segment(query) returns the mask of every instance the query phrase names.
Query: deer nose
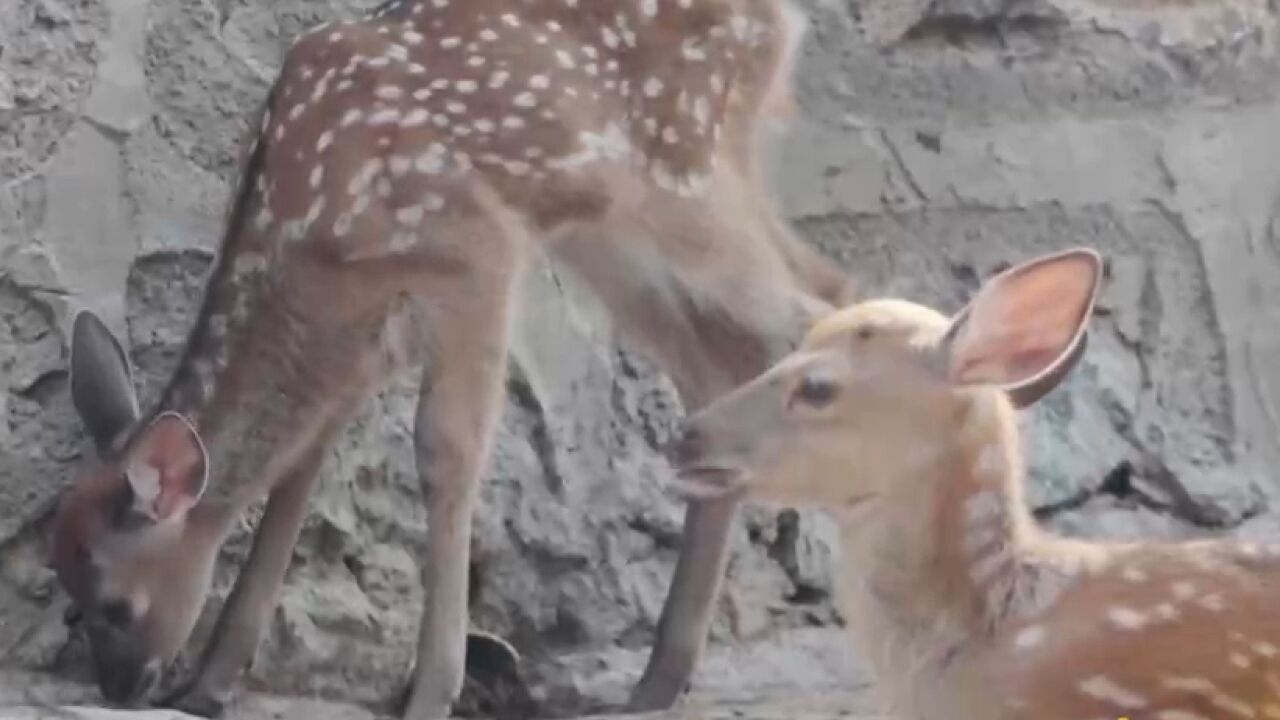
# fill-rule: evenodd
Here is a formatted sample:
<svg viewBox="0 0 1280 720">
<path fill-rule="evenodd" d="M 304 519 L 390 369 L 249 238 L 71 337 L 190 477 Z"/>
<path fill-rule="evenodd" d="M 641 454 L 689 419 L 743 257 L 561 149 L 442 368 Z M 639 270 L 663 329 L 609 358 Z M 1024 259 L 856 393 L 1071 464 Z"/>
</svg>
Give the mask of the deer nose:
<svg viewBox="0 0 1280 720">
<path fill-rule="evenodd" d="M 705 433 L 695 422 L 685 421 L 682 425 L 679 433 L 666 449 L 666 455 L 671 462 L 678 467 L 694 464 L 702 456 L 705 446 Z"/>
</svg>

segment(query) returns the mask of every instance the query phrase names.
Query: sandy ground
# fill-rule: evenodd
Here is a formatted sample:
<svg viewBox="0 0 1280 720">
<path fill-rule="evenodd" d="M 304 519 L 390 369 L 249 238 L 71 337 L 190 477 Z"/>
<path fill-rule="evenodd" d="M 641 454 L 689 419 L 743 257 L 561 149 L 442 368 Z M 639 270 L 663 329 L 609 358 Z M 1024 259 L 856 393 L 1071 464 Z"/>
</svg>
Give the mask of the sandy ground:
<svg viewBox="0 0 1280 720">
<path fill-rule="evenodd" d="M 624 717 L 636 720 L 889 720 L 875 712 L 866 694 L 852 693 L 752 699 L 691 695 L 672 711 L 643 715 L 593 715 L 581 720 L 607 720 Z M 70 683 L 52 676 L 16 671 L 2 671 L 0 675 L 0 717 L 4 720 L 192 720 L 193 716 L 170 710 L 125 711 L 93 707 L 95 692 L 92 687 Z M 227 720 L 391 720 L 363 708 L 332 701 L 248 694 L 227 710 Z"/>
</svg>

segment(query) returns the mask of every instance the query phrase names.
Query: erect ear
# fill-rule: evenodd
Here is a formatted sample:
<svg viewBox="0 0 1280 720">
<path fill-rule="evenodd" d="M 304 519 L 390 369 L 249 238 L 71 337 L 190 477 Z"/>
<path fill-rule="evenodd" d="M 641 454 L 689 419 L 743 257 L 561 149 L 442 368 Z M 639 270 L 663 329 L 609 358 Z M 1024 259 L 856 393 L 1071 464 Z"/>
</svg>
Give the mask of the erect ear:
<svg viewBox="0 0 1280 720">
<path fill-rule="evenodd" d="M 100 454 L 106 453 L 137 420 L 139 413 L 129 365 L 122 347 L 104 323 L 92 312 L 83 309 L 74 317 L 70 354 L 70 384 L 73 404 Z"/>
<path fill-rule="evenodd" d="M 1025 407 L 1037 401 L 1060 383 L 1083 354 L 1086 343 L 1086 328 L 1094 306 L 1102 274 L 1102 259 L 1094 250 L 1077 248 L 1037 258 L 1006 270 L 985 283 L 971 303 L 954 318 L 943 343 L 949 382 L 959 386 L 994 385 L 1006 390 L 1017 407 Z"/>
<path fill-rule="evenodd" d="M 170 411 L 161 414 L 144 429 L 128 451 L 125 461 L 125 472 L 134 496 L 134 510 L 155 521 L 161 521 L 180 516 L 197 503 L 204 491 L 207 482 L 208 464 L 207 452 L 194 427 L 181 415 Z"/>
</svg>

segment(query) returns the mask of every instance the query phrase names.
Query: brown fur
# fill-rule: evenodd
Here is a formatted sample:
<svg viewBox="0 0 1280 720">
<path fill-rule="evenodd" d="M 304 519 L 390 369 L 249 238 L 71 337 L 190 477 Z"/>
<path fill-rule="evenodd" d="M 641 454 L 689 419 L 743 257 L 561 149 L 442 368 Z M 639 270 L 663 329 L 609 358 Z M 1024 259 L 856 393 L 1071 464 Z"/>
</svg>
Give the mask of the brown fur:
<svg viewBox="0 0 1280 720">
<path fill-rule="evenodd" d="M 843 274 L 786 230 L 766 193 L 757 155 L 763 113 L 776 111 L 800 34 L 786 29 L 780 0 L 662 0 L 651 18 L 644 0 L 520 3 L 509 0 L 422 1 L 391 4 L 374 17 L 315 29 L 292 47 L 253 137 L 217 264 L 182 360 L 153 414 L 132 425 L 136 437 L 160 411 L 178 413 L 195 427 L 171 452 L 208 451 L 208 483 L 154 471 L 174 458 L 111 452 L 68 496 L 55 526 L 61 549 L 54 562 L 76 602 L 92 611 L 110 601 L 131 603 L 133 617 L 95 646 L 128 648 L 98 667 L 119 696 L 136 700 L 153 678 L 135 668 L 167 663 L 185 642 L 207 588 L 212 557 L 228 530 L 250 504 L 269 497 L 253 548 L 192 684 L 176 698 L 179 706 L 207 713 L 218 710 L 256 647 L 295 542 L 317 466 L 338 427 L 394 371 L 423 368 L 415 447 L 430 519 L 424 570 L 425 602 L 409 718 L 443 718 L 459 689 L 467 624 L 466 581 L 472 512 L 501 403 L 509 324 L 530 242 L 539 242 L 592 285 L 622 325 L 667 371 L 692 409 L 761 371 L 793 346 L 816 313 L 851 298 Z M 691 505 L 684 546 L 649 667 L 631 702 L 638 709 L 668 706 L 686 686 L 702 648 L 724 562 L 732 502 Z M 85 320 L 80 409 L 88 418 L 124 393 L 103 333 Z M 160 523 L 122 526 L 100 520 L 109 505 L 157 477 L 173 513 Z M 172 561 L 163 579 L 148 571 Z M 135 628 L 156 628 L 140 640 Z"/>
<path fill-rule="evenodd" d="M 778 503 L 826 506 L 841 523 L 843 537 L 840 594 L 850 634 L 871 665 L 886 704 L 903 720 L 1070 720 L 1129 717 L 1133 720 L 1211 720 L 1280 717 L 1280 546 L 1268 548 L 1227 539 L 1172 543 L 1101 543 L 1055 537 L 1035 525 L 1023 501 L 1024 470 L 1013 397 L 1037 397 L 1063 377 L 1078 354 L 1102 268 L 1096 254 L 1070 251 L 1027 262 L 988 282 L 965 313 L 949 318 L 919 305 L 893 300 L 867 301 L 817 323 L 800 348 L 761 377 L 711 404 L 693 418 L 676 454 L 692 490 L 705 494 L 747 495 Z"/>
</svg>

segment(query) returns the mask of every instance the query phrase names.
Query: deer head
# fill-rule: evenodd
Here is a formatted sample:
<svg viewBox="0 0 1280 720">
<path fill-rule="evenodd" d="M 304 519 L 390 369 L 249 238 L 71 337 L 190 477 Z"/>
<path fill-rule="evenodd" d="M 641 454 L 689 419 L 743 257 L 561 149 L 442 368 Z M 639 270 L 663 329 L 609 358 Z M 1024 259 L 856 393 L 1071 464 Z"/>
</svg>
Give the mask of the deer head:
<svg viewBox="0 0 1280 720">
<path fill-rule="evenodd" d="M 134 704 L 149 692 L 187 640 L 207 593 L 217 543 L 204 542 L 189 513 L 200 498 L 207 480 L 208 458 L 202 442 L 192 425 L 179 414 L 165 413 L 141 422 L 129 366 L 119 343 L 95 314 L 81 311 L 74 320 L 71 350 L 71 388 L 73 403 L 97 449 L 97 456 L 81 469 L 74 485 L 63 497 L 51 525 L 51 564 L 85 626 L 102 694 L 113 703 Z"/>
<path fill-rule="evenodd" d="M 1017 408 L 1029 406 L 1056 386 L 1077 362 L 1087 341 L 1085 331 L 1101 276 L 1101 258 L 1091 250 L 1075 249 L 1037 259 L 1009 269 L 988 281 L 969 305 L 951 318 L 929 308 L 899 300 L 872 300 L 838 311 L 814 326 L 799 349 L 764 374 L 691 417 L 672 451 L 686 492 L 698 495 L 744 494 L 785 503 L 849 507 L 898 491 L 894 486 L 961 440 L 960 427 L 975 405 L 970 402 L 976 393 L 1004 392 Z"/>
</svg>

